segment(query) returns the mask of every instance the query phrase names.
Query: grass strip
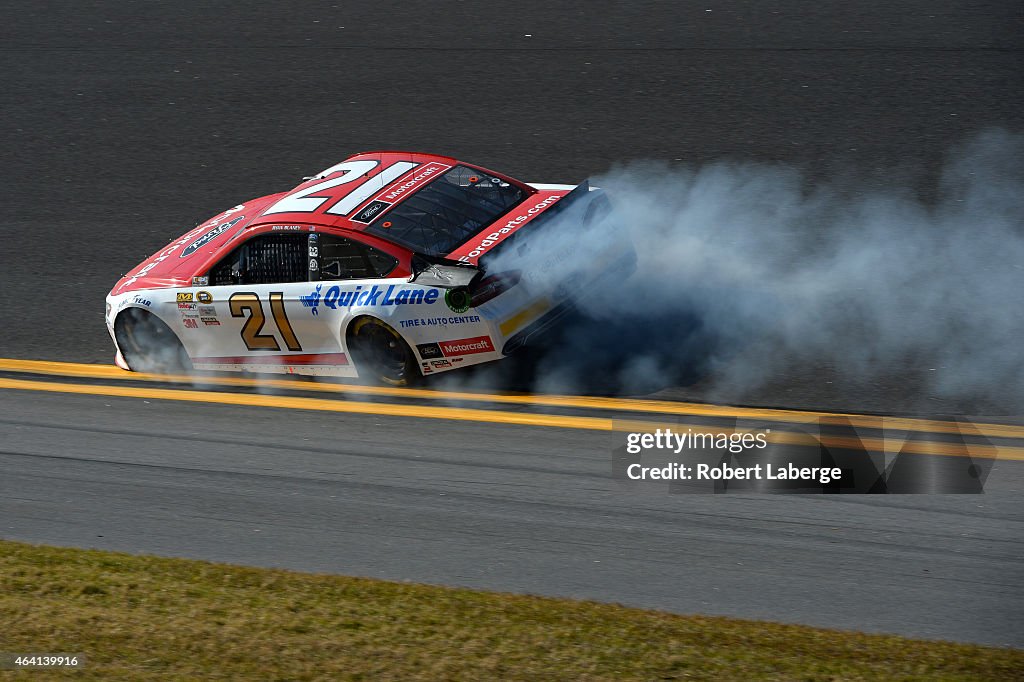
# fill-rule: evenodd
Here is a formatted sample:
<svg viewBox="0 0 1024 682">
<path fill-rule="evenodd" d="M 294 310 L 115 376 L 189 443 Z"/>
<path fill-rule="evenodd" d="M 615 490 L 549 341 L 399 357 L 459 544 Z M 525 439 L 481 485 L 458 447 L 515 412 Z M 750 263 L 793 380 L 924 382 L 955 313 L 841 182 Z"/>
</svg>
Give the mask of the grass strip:
<svg viewBox="0 0 1024 682">
<path fill-rule="evenodd" d="M 5 673 L 34 680 L 61 678 L 117 680 L 171 679 L 348 680 L 935 680 L 1024 679 L 1024 651 L 873 635 L 715 617 L 682 616 L 600 603 L 493 593 L 329 575 L 320 575 L 99 551 L 56 548 L 0 540 L 0 652 L 76 652 L 86 655 L 85 669 Z"/>
</svg>

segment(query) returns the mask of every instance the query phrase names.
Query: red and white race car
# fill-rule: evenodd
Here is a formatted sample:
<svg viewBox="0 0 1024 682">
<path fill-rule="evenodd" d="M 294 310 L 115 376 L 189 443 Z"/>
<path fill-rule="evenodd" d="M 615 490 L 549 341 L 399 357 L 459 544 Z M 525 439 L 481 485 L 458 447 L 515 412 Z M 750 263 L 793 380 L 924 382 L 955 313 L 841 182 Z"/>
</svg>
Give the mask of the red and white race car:
<svg viewBox="0 0 1024 682">
<path fill-rule="evenodd" d="M 526 241 L 548 229 L 575 232 L 574 238 L 585 242 L 587 229 L 609 213 L 608 202 L 601 191 L 587 186 L 527 184 L 496 172 L 442 156 L 392 151 L 357 154 L 308 179 L 291 191 L 255 199 L 231 208 L 178 238 L 134 268 L 117 283 L 106 299 L 106 324 L 117 348 L 116 363 L 123 368 L 143 371 L 226 370 L 365 377 L 398 386 L 420 377 L 502 358 L 561 316 L 593 278 L 633 267 L 635 256 L 631 244 L 615 239 L 588 260 L 593 266 L 552 276 L 565 254 L 527 254 Z M 502 262 L 501 272 L 488 266 Z"/>
</svg>

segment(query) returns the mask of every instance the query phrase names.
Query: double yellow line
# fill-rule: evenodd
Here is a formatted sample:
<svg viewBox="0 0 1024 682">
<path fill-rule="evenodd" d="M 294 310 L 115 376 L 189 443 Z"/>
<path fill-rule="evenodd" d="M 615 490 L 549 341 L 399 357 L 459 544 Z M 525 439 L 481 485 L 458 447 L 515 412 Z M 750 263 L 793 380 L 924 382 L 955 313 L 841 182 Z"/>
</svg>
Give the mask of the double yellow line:
<svg viewBox="0 0 1024 682">
<path fill-rule="evenodd" d="M 791 424 L 833 424 L 922 433 L 948 433 L 999 438 L 1024 439 L 1024 427 L 1002 424 L 959 424 L 955 422 L 821 412 L 745 408 L 691 403 L 578 396 L 504 394 L 365 386 L 338 383 L 203 375 L 161 375 L 127 372 L 112 366 L 0 358 L 0 371 L 62 377 L 288 390 L 438 401 L 476 402 L 515 405 L 585 409 L 665 415 L 728 418 Z M 595 417 L 386 402 L 342 401 L 292 396 L 232 393 L 200 390 L 71 383 L 0 378 L 0 389 L 45 391 L 73 394 L 182 401 L 228 405 L 265 407 L 554 427 L 604 431 L 648 431 L 669 427 L 678 432 L 689 429 L 696 433 L 720 433 L 722 429 L 702 424 L 660 423 Z M 818 445 L 876 451 L 1024 460 L 1024 447 L 876 438 L 856 438 L 774 430 L 769 436 L 770 442 L 800 445 Z"/>
<path fill-rule="evenodd" d="M 502 412 L 488 410 L 401 404 L 380 402 L 336 401 L 313 398 L 287 396 L 200 391 L 183 389 L 141 388 L 129 386 L 118 386 L 87 384 L 76 384 L 0 378 L 0 389 L 17 389 L 104 396 L 168 400 L 242 406 L 268 407 L 407 417 L 413 417 L 545 426 L 609 431 L 613 429 L 610 419 L 526 413 Z"/>
</svg>

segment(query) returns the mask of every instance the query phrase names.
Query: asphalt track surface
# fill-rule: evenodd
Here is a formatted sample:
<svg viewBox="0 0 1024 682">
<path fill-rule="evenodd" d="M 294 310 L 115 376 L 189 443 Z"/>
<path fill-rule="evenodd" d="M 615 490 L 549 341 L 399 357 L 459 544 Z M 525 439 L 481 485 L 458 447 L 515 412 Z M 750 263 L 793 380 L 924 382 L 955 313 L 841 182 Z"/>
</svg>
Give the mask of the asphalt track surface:
<svg viewBox="0 0 1024 682">
<path fill-rule="evenodd" d="M 732 615 L 919 636 L 1021 646 L 1024 627 L 1019 577 L 1024 471 L 1024 426 L 980 426 L 999 449 L 982 495 L 788 496 L 733 493 L 726 496 L 671 494 L 666 483 L 634 484 L 612 477 L 613 450 L 623 441 L 610 431 L 612 419 L 665 424 L 710 423 L 702 405 L 566 400 L 561 406 L 531 404 L 531 397 L 496 396 L 414 393 L 330 395 L 336 385 L 281 381 L 253 392 L 215 382 L 201 386 L 131 378 L 116 369 L 82 365 L 19 369 L 4 360 L 0 380 L 3 537 L 488 589 L 614 601 L 664 610 Z M 927 443 L 958 449 L 940 423 L 905 420 L 886 432 L 890 449 L 906 447 L 894 431 L 920 428 Z M 776 435 L 800 414 L 758 415 Z M 664 411 L 678 409 L 675 422 Z"/>
<path fill-rule="evenodd" d="M 0 274 L 7 294 L 0 357 L 108 363 L 111 351 L 102 322 L 102 297 L 123 271 L 194 223 L 249 197 L 292 187 L 299 178 L 356 151 L 385 147 L 435 151 L 493 166 L 532 181 L 576 181 L 630 159 L 750 159 L 788 163 L 820 177 L 850 169 L 881 185 L 899 177 L 926 195 L 945 149 L 987 124 L 1022 129 L 1020 15 L 1012 3 L 883 2 L 832 4 L 727 2 L 696 5 L 677 3 L 579 3 L 431 4 L 323 3 L 237 9 L 213 3 L 8 4 L 0 34 L 4 198 Z M 998 644 L 1024 645 L 1019 464 L 999 462 L 983 496 L 798 497 L 653 495 L 622 490 L 610 479 L 608 434 L 589 430 L 18 390 L 3 390 L 1 531 L 6 538 L 614 601 L 682 612 L 714 613 Z M 811 371 L 776 378 L 749 402 L 834 408 L 840 399 Z M 893 383 L 845 387 L 840 404 L 850 411 L 898 411 L 906 386 Z M 699 400 L 693 389 L 668 387 L 670 396 Z"/>
</svg>

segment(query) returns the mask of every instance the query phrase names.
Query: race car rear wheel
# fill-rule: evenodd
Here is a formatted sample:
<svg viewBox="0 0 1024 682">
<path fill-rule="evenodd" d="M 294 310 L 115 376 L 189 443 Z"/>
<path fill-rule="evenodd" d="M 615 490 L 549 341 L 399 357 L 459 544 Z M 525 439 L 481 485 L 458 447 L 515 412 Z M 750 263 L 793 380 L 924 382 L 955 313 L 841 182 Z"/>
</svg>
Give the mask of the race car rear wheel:
<svg viewBox="0 0 1024 682">
<path fill-rule="evenodd" d="M 413 384 L 420 378 L 416 358 L 406 342 L 394 329 L 379 320 L 369 317 L 363 317 L 354 321 L 348 331 L 348 347 L 360 376 L 382 383 L 394 386 L 405 386 Z"/>
<path fill-rule="evenodd" d="M 123 357 L 131 370 L 143 372 L 172 373 L 188 372 L 192 366 L 186 351 L 175 333 L 161 320 L 151 313 L 137 308 L 128 308 L 118 315 L 115 321 L 115 335 Z"/>
</svg>

